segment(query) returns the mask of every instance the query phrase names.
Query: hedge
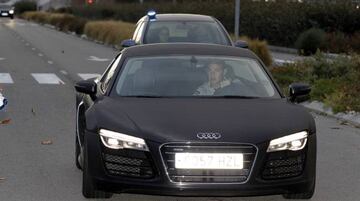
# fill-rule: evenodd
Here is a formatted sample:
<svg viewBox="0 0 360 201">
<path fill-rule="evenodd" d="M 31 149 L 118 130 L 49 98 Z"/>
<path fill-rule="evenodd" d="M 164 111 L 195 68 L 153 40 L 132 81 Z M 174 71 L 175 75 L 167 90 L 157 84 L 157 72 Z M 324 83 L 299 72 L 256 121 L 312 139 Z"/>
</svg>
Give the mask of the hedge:
<svg viewBox="0 0 360 201">
<path fill-rule="evenodd" d="M 120 44 L 122 40 L 131 38 L 135 28 L 134 24 L 118 21 L 91 21 L 86 24 L 84 30 L 84 34 L 88 37 L 95 40 L 103 42 L 106 44 L 114 45 L 118 45 Z"/>
<path fill-rule="evenodd" d="M 88 21 L 83 18 L 80 18 L 70 14 L 60 14 L 56 13 L 40 12 L 33 11 L 31 12 L 25 12 L 22 16 L 24 19 L 34 21 L 43 24 L 49 24 L 54 26 L 60 30 L 63 31 L 69 31 L 74 32 L 78 34 L 82 34 L 84 29 L 85 25 Z"/>
<path fill-rule="evenodd" d="M 272 62 L 272 57 L 269 50 L 268 45 L 266 41 L 262 41 L 258 39 L 250 39 L 249 37 L 243 36 L 239 39 L 246 41 L 249 45 L 249 49 L 255 53 L 264 63 L 267 66 L 271 66 Z"/>
<path fill-rule="evenodd" d="M 258 38 L 262 40 L 267 40 L 270 44 L 286 46 L 293 46 L 299 35 L 303 32 L 313 27 L 321 29 L 328 33 L 340 31 L 348 35 L 360 30 L 360 13 L 358 9 L 346 0 L 338 1 L 335 3 L 295 3 L 284 0 L 279 0 L 267 3 L 248 0 L 241 0 L 241 18 L 240 31 L 241 35 L 246 35 L 252 38 Z M 114 5 L 105 5 L 97 4 L 93 6 L 74 7 L 70 9 L 63 10 L 88 19 L 111 19 L 120 20 L 128 22 L 135 22 L 143 16 L 149 9 L 154 9 L 159 13 L 194 13 L 214 16 L 222 22 L 229 32 L 233 32 L 234 28 L 234 0 L 195 0 L 193 1 L 179 1 L 175 4 L 168 2 L 164 2 L 158 3 L 152 2 L 140 4 L 138 3 L 122 3 Z"/>
</svg>

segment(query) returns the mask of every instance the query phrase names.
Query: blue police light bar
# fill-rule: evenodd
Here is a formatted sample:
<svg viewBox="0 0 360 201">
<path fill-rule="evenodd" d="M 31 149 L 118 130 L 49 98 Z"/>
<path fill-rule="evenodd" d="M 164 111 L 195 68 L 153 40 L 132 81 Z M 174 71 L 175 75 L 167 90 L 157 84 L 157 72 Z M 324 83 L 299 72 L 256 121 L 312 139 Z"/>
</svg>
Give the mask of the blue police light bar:
<svg viewBox="0 0 360 201">
<path fill-rule="evenodd" d="M 150 21 L 155 21 L 156 19 L 156 11 L 152 10 L 150 10 L 149 12 L 148 10 L 147 16 L 149 17 Z"/>
</svg>

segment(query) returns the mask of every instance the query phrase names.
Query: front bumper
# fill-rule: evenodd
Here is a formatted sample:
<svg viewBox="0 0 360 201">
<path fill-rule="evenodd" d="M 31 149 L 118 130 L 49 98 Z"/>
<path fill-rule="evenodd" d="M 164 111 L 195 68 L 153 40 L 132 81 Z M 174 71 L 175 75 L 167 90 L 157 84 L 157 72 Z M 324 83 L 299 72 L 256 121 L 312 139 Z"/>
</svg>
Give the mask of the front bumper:
<svg viewBox="0 0 360 201">
<path fill-rule="evenodd" d="M 253 196 L 279 194 L 296 193 L 301 193 L 310 191 L 314 184 L 316 164 L 316 134 L 309 135 L 308 144 L 305 151 L 306 157 L 302 174 L 294 177 L 283 179 L 274 179 L 270 180 L 264 179 L 262 175 L 268 156 L 266 152 L 268 144 L 257 144 L 258 152 L 254 165 L 247 181 L 241 184 L 235 183 L 217 184 L 205 183 L 207 184 L 177 183 L 171 182 L 164 167 L 159 147 L 162 146 L 158 143 L 146 141 L 150 151 L 149 155 L 152 157 L 152 164 L 154 172 L 154 176 L 150 178 L 136 178 L 111 175 L 105 167 L 102 155 L 104 148 L 97 134 L 86 132 L 85 137 L 87 146 L 88 166 L 88 172 L 92 178 L 97 189 L 110 192 L 119 193 L 135 193 L 159 195 L 186 196 Z"/>
<path fill-rule="evenodd" d="M 8 17 L 13 18 L 14 14 L 11 14 L 7 11 L 1 11 L 0 13 L 0 17 Z"/>
</svg>

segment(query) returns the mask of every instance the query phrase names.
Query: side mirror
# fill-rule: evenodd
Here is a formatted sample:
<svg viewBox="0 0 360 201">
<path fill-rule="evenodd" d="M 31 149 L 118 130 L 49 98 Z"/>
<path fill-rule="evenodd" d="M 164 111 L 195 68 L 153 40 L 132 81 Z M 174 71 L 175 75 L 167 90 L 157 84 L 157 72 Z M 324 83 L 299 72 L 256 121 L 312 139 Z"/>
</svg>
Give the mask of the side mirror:
<svg viewBox="0 0 360 201">
<path fill-rule="evenodd" d="M 80 93 L 84 93 L 90 95 L 95 95 L 97 90 L 97 85 L 94 80 L 82 80 L 84 81 L 80 81 L 75 84 L 75 87 L 76 91 Z"/>
<path fill-rule="evenodd" d="M 311 89 L 310 85 L 302 83 L 294 83 L 289 86 L 289 97 L 291 102 L 295 102 L 298 103 L 303 102 L 309 100 L 310 96 L 309 95 L 311 91 Z"/>
<path fill-rule="evenodd" d="M 136 44 L 136 42 L 135 41 L 131 39 L 126 39 L 128 40 L 124 40 L 121 42 L 121 46 L 125 48 L 128 47 L 135 46 Z"/>
<path fill-rule="evenodd" d="M 249 48 L 249 46 L 247 42 L 242 40 L 237 40 L 234 44 L 235 47 L 244 48 Z"/>
</svg>

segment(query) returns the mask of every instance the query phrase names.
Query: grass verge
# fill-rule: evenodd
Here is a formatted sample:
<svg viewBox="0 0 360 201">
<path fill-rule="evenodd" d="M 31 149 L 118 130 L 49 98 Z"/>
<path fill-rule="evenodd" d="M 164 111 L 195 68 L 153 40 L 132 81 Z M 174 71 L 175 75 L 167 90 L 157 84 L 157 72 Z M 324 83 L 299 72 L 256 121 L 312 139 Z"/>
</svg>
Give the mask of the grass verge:
<svg viewBox="0 0 360 201">
<path fill-rule="evenodd" d="M 311 99 L 323 102 L 328 106 L 332 108 L 335 113 L 342 112 L 353 111 L 360 112 L 360 55 L 340 56 L 332 60 L 327 59 L 325 55 L 318 53 L 313 57 L 293 64 L 287 64 L 281 67 L 273 67 L 271 71 L 278 84 L 281 86 L 284 91 L 287 91 L 290 84 L 294 82 L 301 82 L 308 83 L 312 86 Z"/>
</svg>

